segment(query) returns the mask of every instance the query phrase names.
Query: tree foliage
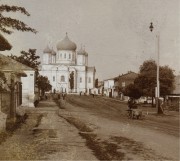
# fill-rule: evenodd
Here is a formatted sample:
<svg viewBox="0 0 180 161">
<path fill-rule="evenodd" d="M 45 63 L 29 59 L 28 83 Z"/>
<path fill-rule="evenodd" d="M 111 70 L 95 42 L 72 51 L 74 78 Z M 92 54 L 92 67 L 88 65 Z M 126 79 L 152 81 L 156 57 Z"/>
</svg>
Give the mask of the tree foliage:
<svg viewBox="0 0 180 161">
<path fill-rule="evenodd" d="M 129 84 L 125 89 L 124 94 L 127 96 L 131 97 L 135 99 L 139 99 L 142 95 L 142 94 L 138 87 L 134 84 Z"/>
<path fill-rule="evenodd" d="M 37 82 L 38 88 L 42 91 L 42 95 L 44 95 L 46 91 L 48 91 L 52 89 L 52 87 L 47 77 L 40 75 L 39 77 L 38 75 Z"/>
<path fill-rule="evenodd" d="M 19 13 L 23 14 L 27 16 L 31 16 L 30 15 L 24 7 L 13 6 L 5 5 L 0 5 L 0 30 L 2 33 L 9 34 L 13 33 L 13 30 L 16 30 L 24 32 L 29 32 L 36 33 L 38 32 L 34 29 L 28 26 L 28 25 L 21 21 L 20 20 L 9 17 L 3 15 L 3 13 L 14 12 L 21 12 Z M 13 47 L 12 46 L 0 33 L 0 51 L 9 50 Z"/>
<path fill-rule="evenodd" d="M 73 70 L 70 74 L 69 83 L 70 81 L 70 89 L 72 90 L 74 87 L 74 74 Z"/>
<path fill-rule="evenodd" d="M 40 64 L 40 61 L 38 60 L 40 57 L 36 55 L 36 49 L 29 49 L 29 50 L 28 52 L 24 51 L 21 51 L 21 55 L 20 56 L 16 56 L 11 54 L 9 57 L 17 61 L 30 67 L 36 70 L 37 71 Z"/>
<path fill-rule="evenodd" d="M 157 85 L 157 80 L 156 82 L 157 74 L 157 66 L 155 61 L 153 60 L 146 60 L 140 67 L 140 71 L 138 77 L 135 79 L 134 84 L 139 88 L 141 93 L 145 96 L 155 97 L 155 88 Z M 167 66 L 160 66 L 159 74 L 160 88 L 160 96 L 164 96 L 168 94 L 172 91 L 174 87 L 173 85 L 174 81 L 174 77 L 173 70 Z"/>
<path fill-rule="evenodd" d="M 14 31 L 10 30 L 10 28 L 13 29 L 18 30 L 24 32 L 24 31 L 29 32 L 37 33 L 35 32 L 38 32 L 34 29 L 28 26 L 23 22 L 19 20 L 11 18 L 12 17 L 7 17 L 3 16 L 3 13 L 6 12 L 19 12 L 27 16 L 31 16 L 30 15 L 24 7 L 12 6 L 4 5 L 0 5 L 0 31 L 4 33 L 10 34 Z"/>
</svg>

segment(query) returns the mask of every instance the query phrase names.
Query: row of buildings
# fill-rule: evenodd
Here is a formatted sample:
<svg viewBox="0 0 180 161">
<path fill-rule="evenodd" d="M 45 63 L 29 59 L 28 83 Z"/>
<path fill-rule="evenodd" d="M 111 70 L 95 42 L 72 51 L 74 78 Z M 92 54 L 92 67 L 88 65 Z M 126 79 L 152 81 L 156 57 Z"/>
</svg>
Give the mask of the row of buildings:
<svg viewBox="0 0 180 161">
<path fill-rule="evenodd" d="M 122 91 L 126 88 L 125 87 L 132 83 L 134 83 L 135 78 L 139 75 L 138 74 L 134 72 L 130 71 L 129 71 L 125 74 L 123 74 L 116 77 L 104 80 L 102 81 L 104 82 L 101 82 L 100 88 L 103 93 L 103 95 L 110 97 L 114 97 L 117 98 L 117 97 L 122 100 L 126 99 L 126 97 L 124 96 Z"/>
<path fill-rule="evenodd" d="M 104 80 L 105 81 L 100 82 L 99 87 L 98 93 L 101 94 L 106 95 L 104 96 L 111 97 L 118 98 L 118 99 L 127 101 L 129 98 L 123 94 L 124 89 L 130 84 L 133 84 L 134 82 L 134 81 L 138 75 L 137 73 L 130 71 L 125 74 L 120 75 L 116 77 Z M 180 75 L 176 75 L 178 76 L 175 76 L 174 86 L 174 90 L 168 95 L 167 96 L 167 100 L 169 101 L 170 105 L 175 106 L 179 109 L 180 103 Z M 152 100 L 152 98 L 149 98 L 149 101 L 147 97 L 140 97 L 142 98 L 138 100 L 141 102 L 145 102 L 143 101 L 149 102 L 153 101 Z"/>
</svg>

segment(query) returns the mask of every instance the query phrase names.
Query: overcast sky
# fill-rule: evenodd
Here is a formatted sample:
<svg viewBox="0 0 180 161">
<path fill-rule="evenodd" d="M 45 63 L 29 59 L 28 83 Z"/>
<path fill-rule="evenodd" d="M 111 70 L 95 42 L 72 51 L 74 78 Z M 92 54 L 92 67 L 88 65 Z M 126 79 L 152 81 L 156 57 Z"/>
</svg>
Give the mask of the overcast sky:
<svg viewBox="0 0 180 161">
<path fill-rule="evenodd" d="M 49 43 L 56 51 L 56 44 L 65 37 L 65 33 L 67 32 L 70 39 L 77 44 L 78 50 L 82 44 L 84 44 L 89 55 L 89 66 L 95 66 L 97 71 L 96 76 L 100 80 L 113 77 L 131 70 L 131 71 L 138 72 L 140 66 L 144 60 L 151 59 L 157 59 L 157 42 L 156 35 L 160 33 L 160 65 L 168 65 L 175 70 L 175 74 L 179 74 L 180 68 L 180 52 L 179 48 L 180 44 L 180 34 L 179 29 L 180 25 L 179 6 L 179 0 L 12 0 L 0 0 L 0 3 L 5 4 L 10 4 L 25 7 L 31 15 L 29 18 L 19 13 L 16 13 L 10 16 L 18 18 L 30 26 L 38 30 L 38 34 L 29 33 L 25 33 L 14 31 L 14 33 L 10 35 L 3 34 L 13 46 L 13 50 L 6 52 L 1 52 L 5 54 L 10 53 L 17 55 L 19 54 L 21 50 L 27 50 L 30 48 L 36 48 L 39 55 L 43 55 L 43 50 Z M 149 28 L 150 22 L 154 22 L 154 31 L 150 33 Z"/>
</svg>

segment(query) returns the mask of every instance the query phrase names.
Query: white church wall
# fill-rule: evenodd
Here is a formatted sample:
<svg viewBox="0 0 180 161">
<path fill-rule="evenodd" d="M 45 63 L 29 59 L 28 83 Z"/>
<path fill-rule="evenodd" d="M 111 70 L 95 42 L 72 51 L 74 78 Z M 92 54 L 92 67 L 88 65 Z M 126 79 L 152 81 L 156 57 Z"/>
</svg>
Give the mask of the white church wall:
<svg viewBox="0 0 180 161">
<path fill-rule="evenodd" d="M 85 65 L 85 56 L 83 55 L 77 55 L 77 65 Z"/>
<path fill-rule="evenodd" d="M 85 92 L 86 88 L 86 77 L 85 66 L 76 66 L 77 72 L 77 91 L 78 93 L 82 91 L 83 92 Z"/>
</svg>

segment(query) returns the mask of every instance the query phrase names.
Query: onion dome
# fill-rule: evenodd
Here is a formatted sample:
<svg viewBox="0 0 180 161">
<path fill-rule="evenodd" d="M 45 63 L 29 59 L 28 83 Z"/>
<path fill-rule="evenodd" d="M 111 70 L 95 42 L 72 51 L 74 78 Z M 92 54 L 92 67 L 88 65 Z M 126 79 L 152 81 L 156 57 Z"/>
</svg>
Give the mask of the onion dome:
<svg viewBox="0 0 180 161">
<path fill-rule="evenodd" d="M 49 48 L 48 44 L 47 46 L 43 51 L 43 53 L 51 53 L 53 51 Z"/>
<path fill-rule="evenodd" d="M 71 50 L 75 51 L 77 47 L 75 43 L 70 40 L 67 35 L 67 32 L 66 35 L 64 39 L 57 44 L 57 50 Z"/>
<path fill-rule="evenodd" d="M 83 55 L 88 56 L 88 53 L 85 51 L 86 50 L 82 48 L 82 45 L 81 48 L 77 53 L 79 55 Z"/>
</svg>

